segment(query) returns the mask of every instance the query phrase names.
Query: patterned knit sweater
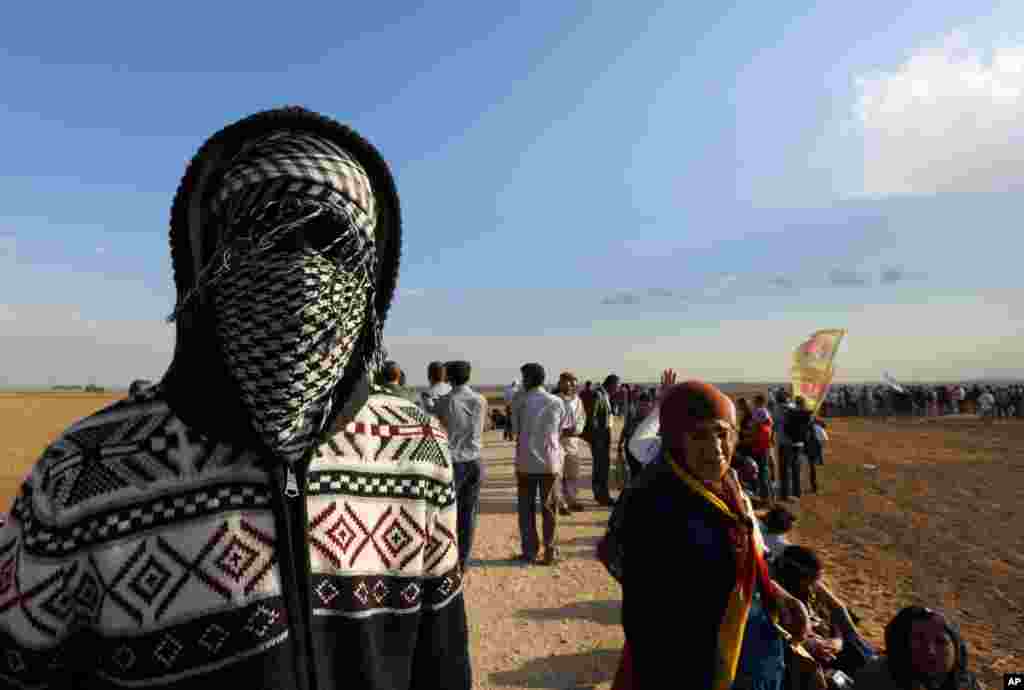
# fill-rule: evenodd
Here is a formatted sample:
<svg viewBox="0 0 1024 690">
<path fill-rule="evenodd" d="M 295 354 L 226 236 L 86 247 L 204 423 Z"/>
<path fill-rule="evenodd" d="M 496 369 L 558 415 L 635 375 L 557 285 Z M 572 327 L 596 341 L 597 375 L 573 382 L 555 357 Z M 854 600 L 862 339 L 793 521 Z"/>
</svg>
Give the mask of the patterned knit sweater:
<svg viewBox="0 0 1024 690">
<path fill-rule="evenodd" d="M 224 683 L 247 690 L 295 687 L 299 663 L 309 670 L 311 688 L 470 688 L 466 613 L 457 558 L 453 476 L 444 430 L 407 400 L 375 392 L 352 422 L 318 448 L 310 464 L 303 492 L 284 497 L 253 453 L 208 440 L 188 428 L 170 409 L 157 386 L 77 422 L 46 450 L 27 478 L 0 535 L 0 687 L 180 687 Z M 308 556 L 301 577 L 284 577 L 281 514 L 295 500 L 306 500 L 304 533 L 292 537 Z M 300 597 L 288 591 L 290 582 L 304 583 Z"/>
</svg>

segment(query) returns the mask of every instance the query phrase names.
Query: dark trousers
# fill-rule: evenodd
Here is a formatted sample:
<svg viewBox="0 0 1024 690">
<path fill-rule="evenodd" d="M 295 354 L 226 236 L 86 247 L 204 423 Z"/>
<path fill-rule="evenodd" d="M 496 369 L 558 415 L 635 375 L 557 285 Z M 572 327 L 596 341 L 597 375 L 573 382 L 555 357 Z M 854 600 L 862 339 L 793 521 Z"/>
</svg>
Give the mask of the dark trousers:
<svg viewBox="0 0 1024 690">
<path fill-rule="evenodd" d="M 763 500 L 774 499 L 775 493 L 770 476 L 769 469 L 770 456 L 768 452 L 759 453 L 755 452 L 751 454 L 758 466 L 758 491 L 759 497 Z"/>
<path fill-rule="evenodd" d="M 610 456 L 610 450 L 611 436 L 610 431 L 594 432 L 591 443 L 592 467 L 592 485 L 595 500 L 599 502 L 611 500 L 609 488 Z"/>
<path fill-rule="evenodd" d="M 781 446 L 780 471 L 781 486 L 780 495 L 783 499 L 789 498 L 791 495 L 798 498 L 802 496 L 801 487 L 801 449 L 791 445 L 788 444 Z"/>
<path fill-rule="evenodd" d="M 472 546 L 478 519 L 482 478 L 482 468 L 480 462 L 476 461 L 453 463 L 457 508 L 457 532 L 459 561 L 464 571 L 468 565 L 468 561 Z"/>
<path fill-rule="evenodd" d="M 818 488 L 817 475 L 817 466 L 822 465 L 824 450 L 821 446 L 815 446 L 809 444 L 807 448 L 807 462 L 809 473 L 811 487 L 812 491 L 817 492 Z"/>
<path fill-rule="evenodd" d="M 547 474 L 517 474 L 518 516 L 523 556 L 534 558 L 538 555 L 540 543 L 538 537 L 536 525 L 536 512 L 538 493 L 541 500 L 543 543 L 545 550 L 554 549 L 559 495 L 558 488 L 559 475 Z"/>
<path fill-rule="evenodd" d="M 511 425 L 512 408 L 510 404 L 506 409 L 506 418 L 505 425 L 503 431 L 503 439 L 507 441 L 509 440 L 513 440 L 513 435 Z"/>
</svg>

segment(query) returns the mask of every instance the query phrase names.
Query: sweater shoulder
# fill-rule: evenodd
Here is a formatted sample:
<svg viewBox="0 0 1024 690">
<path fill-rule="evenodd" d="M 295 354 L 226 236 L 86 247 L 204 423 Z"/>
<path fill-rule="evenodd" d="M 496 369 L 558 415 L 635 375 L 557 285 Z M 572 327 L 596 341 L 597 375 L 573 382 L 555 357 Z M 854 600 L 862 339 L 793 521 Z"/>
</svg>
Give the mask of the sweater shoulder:
<svg viewBox="0 0 1024 690">
<path fill-rule="evenodd" d="M 162 395 L 158 385 L 135 396 L 128 397 L 74 422 L 49 444 L 33 467 L 19 501 L 31 500 L 39 516 L 54 524 L 68 524 L 122 507 L 148 501 L 156 496 L 183 494 L 228 481 L 266 485 L 266 473 L 257 467 L 256 454 L 207 439 L 190 428 L 173 412 Z"/>
<path fill-rule="evenodd" d="M 444 507 L 454 500 L 451 488 L 453 473 L 447 435 L 439 420 L 401 397 L 382 393 L 371 395 L 352 421 L 334 433 L 317 449 L 310 467 L 312 473 L 323 472 L 336 474 L 332 482 L 356 483 L 363 487 L 373 485 L 382 491 L 399 490 L 412 484 L 423 489 L 421 496 Z"/>
</svg>

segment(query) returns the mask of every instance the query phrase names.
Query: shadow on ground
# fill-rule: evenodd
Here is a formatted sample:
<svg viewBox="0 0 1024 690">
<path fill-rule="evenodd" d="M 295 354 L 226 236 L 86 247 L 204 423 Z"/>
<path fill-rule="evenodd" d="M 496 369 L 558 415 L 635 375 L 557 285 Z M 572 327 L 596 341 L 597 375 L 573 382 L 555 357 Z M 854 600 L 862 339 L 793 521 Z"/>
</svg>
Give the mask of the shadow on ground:
<svg viewBox="0 0 1024 690">
<path fill-rule="evenodd" d="M 479 567 L 491 567 L 496 566 L 525 568 L 529 566 L 511 555 L 506 558 L 480 559 L 470 558 L 468 564 L 470 568 Z"/>
<path fill-rule="evenodd" d="M 558 608 L 536 609 L 524 609 L 518 612 L 517 616 L 534 620 L 550 620 L 583 619 L 605 625 L 621 625 L 621 599 L 614 600 L 588 600 L 574 602 Z"/>
<path fill-rule="evenodd" d="M 488 677 L 490 684 L 499 686 L 523 688 L 550 688 L 562 690 L 589 690 L 600 684 L 614 679 L 622 651 L 601 649 L 590 652 L 565 655 L 553 655 L 546 658 L 529 660 L 516 670 L 490 673 Z"/>
</svg>

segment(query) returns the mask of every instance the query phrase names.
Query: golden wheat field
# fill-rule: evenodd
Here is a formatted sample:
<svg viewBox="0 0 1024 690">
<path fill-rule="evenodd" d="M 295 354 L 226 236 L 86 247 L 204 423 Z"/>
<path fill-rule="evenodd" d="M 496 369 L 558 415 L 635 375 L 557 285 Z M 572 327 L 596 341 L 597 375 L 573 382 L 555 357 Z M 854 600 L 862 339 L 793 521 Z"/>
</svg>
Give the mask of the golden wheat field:
<svg viewBox="0 0 1024 690">
<path fill-rule="evenodd" d="M 820 470 L 821 493 L 806 496 L 792 508 L 799 516 L 794 540 L 817 548 L 826 564 L 826 576 L 837 592 L 862 618 L 861 628 L 869 639 L 880 645 L 884 625 L 901 606 L 917 603 L 945 608 L 961 625 L 973 657 L 973 667 L 990 687 L 1001 685 L 1001 673 L 1024 670 L 1024 522 L 1020 519 L 1024 496 L 1024 421 L 1012 420 L 985 426 L 973 417 L 957 416 L 942 418 L 900 418 L 886 422 L 853 418 L 831 420 L 825 467 Z M 119 396 L 76 393 L 0 393 L 0 426 L 4 431 L 7 461 L 0 470 L 0 503 L 5 511 L 39 453 L 67 424 L 104 406 Z M 614 651 L 622 636 L 613 612 L 608 614 L 594 643 L 595 653 L 606 654 L 596 666 L 594 684 L 607 682 L 616 662 Z M 472 626 L 485 630 L 499 622 L 489 620 L 487 601 L 474 602 L 473 589 L 483 588 L 493 569 L 483 568 L 468 588 Z M 610 581 L 602 569 L 588 566 L 578 577 L 582 600 L 590 587 L 595 599 L 607 596 Z M 487 653 L 475 659 L 478 679 L 501 677 Z M 596 541 L 606 512 L 589 514 L 584 542 Z M 516 676 L 510 687 L 563 687 L 531 681 L 529 675 Z M 488 433 L 488 444 L 499 444 L 498 434 Z M 536 659 L 539 677 L 543 677 L 544 659 Z M 484 511 L 480 530 L 487 530 L 488 511 Z M 580 559 L 591 558 L 589 547 L 581 550 Z"/>
</svg>

